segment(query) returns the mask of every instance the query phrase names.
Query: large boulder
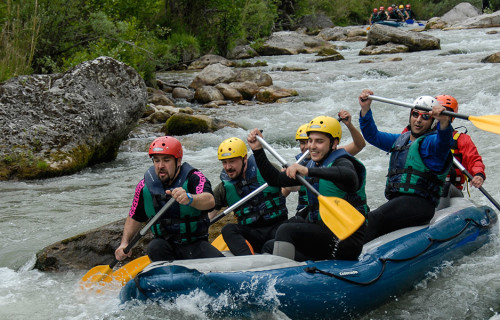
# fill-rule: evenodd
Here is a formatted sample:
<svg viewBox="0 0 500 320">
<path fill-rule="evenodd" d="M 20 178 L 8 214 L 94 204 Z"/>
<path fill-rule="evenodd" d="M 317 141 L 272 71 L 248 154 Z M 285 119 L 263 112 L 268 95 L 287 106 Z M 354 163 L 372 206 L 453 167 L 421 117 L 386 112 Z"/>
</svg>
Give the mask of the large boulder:
<svg viewBox="0 0 500 320">
<path fill-rule="evenodd" d="M 310 36 L 302 33 L 291 31 L 280 31 L 272 34 L 271 36 L 263 45 L 256 49 L 259 54 L 263 56 L 284 55 L 292 55 L 302 53 L 316 53 L 321 49 L 327 47 L 334 47 L 335 46 L 327 41 Z"/>
<path fill-rule="evenodd" d="M 132 68 L 118 61 L 108 57 L 100 57 L 94 60 L 85 62 L 64 73 L 48 75 L 19 76 L 0 84 L 0 180 L 43 178 L 73 173 L 91 165 L 115 159 L 120 145 L 144 113 L 147 100 L 146 86 L 140 75 Z"/>
<path fill-rule="evenodd" d="M 233 122 L 229 121 L 212 118 L 206 115 L 191 115 L 183 113 L 177 113 L 170 117 L 162 128 L 161 131 L 167 135 L 173 135 L 177 136 L 181 135 L 185 135 L 193 133 L 203 133 L 212 132 L 216 131 L 225 127 L 229 127 L 238 128 L 239 126 Z"/>
<path fill-rule="evenodd" d="M 337 26 L 335 27 L 322 29 L 316 37 L 323 40 L 328 41 L 366 41 L 367 31 L 365 28 L 357 27 L 343 27 Z"/>
<path fill-rule="evenodd" d="M 450 26 L 444 28 L 443 30 L 471 29 L 474 28 L 485 28 L 500 27 L 500 10 L 491 14 L 484 14 L 466 19 L 467 20 L 460 21 L 455 23 Z"/>
<path fill-rule="evenodd" d="M 447 24 L 453 24 L 458 22 L 463 21 L 469 18 L 478 16 L 482 13 L 478 8 L 467 2 L 462 2 L 443 15 L 440 19 Z"/>
<path fill-rule="evenodd" d="M 334 24 L 331 19 L 327 16 L 323 14 L 319 13 L 315 13 L 317 14 L 311 14 L 303 16 L 298 23 L 298 28 L 303 28 L 307 30 L 309 32 L 313 32 L 326 28 L 331 28 L 335 25 Z"/>
<path fill-rule="evenodd" d="M 114 259 L 114 252 L 119 245 L 121 240 L 125 219 L 108 224 L 102 227 L 96 228 L 67 239 L 60 241 L 46 247 L 37 253 L 36 258 L 35 268 L 44 271 L 51 271 L 86 270 L 98 265 L 109 265 Z M 152 238 L 152 232 L 147 232 L 132 251 L 132 260 L 146 254 L 146 246 Z"/>
<path fill-rule="evenodd" d="M 114 259 L 114 252 L 119 245 L 121 240 L 125 218 L 101 227 L 93 229 L 70 238 L 65 239 L 48 246 L 38 252 L 36 256 L 35 268 L 41 271 L 50 272 L 63 272 L 73 270 L 88 270 L 99 265 L 109 265 Z M 147 250 L 147 246 L 153 237 L 152 233 L 148 231 L 136 245 L 133 249 L 131 257 L 118 264 L 115 268 L 116 269 L 136 258 L 146 255 Z M 236 223 L 236 219 L 233 214 L 229 214 L 209 227 L 209 241 L 211 242 L 220 235 L 221 229 L 226 223 Z"/>
<path fill-rule="evenodd" d="M 367 46 L 373 46 L 384 45 L 388 43 L 399 44 L 407 46 L 409 51 L 416 51 L 440 49 L 440 39 L 420 32 L 406 31 L 399 28 L 378 24 L 374 24 L 368 33 L 367 42 Z"/>
</svg>

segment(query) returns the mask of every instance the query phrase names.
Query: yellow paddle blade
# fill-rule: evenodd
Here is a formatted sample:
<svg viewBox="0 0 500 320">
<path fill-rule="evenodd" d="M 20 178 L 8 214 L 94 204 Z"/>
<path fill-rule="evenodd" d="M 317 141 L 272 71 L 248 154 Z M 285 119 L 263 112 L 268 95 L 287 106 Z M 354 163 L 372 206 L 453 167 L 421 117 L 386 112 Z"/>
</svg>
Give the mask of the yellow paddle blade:
<svg viewBox="0 0 500 320">
<path fill-rule="evenodd" d="M 212 243 L 212 245 L 215 247 L 220 251 L 228 251 L 229 249 L 222 236 L 222 234 L 221 233 Z"/>
<path fill-rule="evenodd" d="M 111 281 L 115 282 L 120 283 L 124 285 L 133 278 L 147 266 L 151 263 L 150 258 L 146 255 L 133 260 L 122 267 L 116 271 L 112 273 L 110 277 L 107 277 L 102 280 L 104 282 L 111 282 Z"/>
<path fill-rule="evenodd" d="M 470 115 L 468 118 L 476 127 L 482 130 L 498 134 L 500 134 L 500 115 L 494 115 L 474 116 Z"/>
<path fill-rule="evenodd" d="M 111 274 L 113 270 L 107 265 L 102 265 L 94 267 L 90 270 L 83 276 L 81 281 L 82 283 L 86 283 L 99 282 L 106 278 L 110 277 Z"/>
<path fill-rule="evenodd" d="M 339 240 L 344 240 L 353 234 L 365 221 L 365 217 L 349 203 L 347 201 L 337 197 L 327 197 L 320 195 L 318 196 L 319 206 L 319 212 L 322 220 L 329 229 L 337 236 Z"/>
</svg>

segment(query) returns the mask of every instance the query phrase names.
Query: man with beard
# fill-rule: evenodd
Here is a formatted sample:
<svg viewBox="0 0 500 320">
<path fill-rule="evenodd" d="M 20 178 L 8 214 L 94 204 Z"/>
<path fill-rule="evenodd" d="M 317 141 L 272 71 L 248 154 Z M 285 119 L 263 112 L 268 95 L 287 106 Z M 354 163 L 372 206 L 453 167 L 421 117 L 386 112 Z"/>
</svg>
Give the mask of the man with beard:
<svg viewBox="0 0 500 320">
<path fill-rule="evenodd" d="M 277 227 L 288 219 L 288 212 L 285 197 L 281 194 L 281 189 L 276 187 L 268 187 L 233 211 L 239 223 L 236 224 L 226 224 L 221 231 L 222 236 L 230 251 L 235 255 L 250 255 L 256 253 L 260 253 L 263 245 L 266 241 L 274 238 Z M 248 157 L 246 144 L 239 138 L 233 137 L 223 141 L 218 148 L 218 158 L 221 162 L 223 167 L 220 176 L 222 182 L 214 189 L 215 209 L 209 215 L 212 219 L 222 207 L 231 206 L 261 186 L 266 183 L 257 168 L 253 154 Z"/>
<path fill-rule="evenodd" d="M 411 109 L 409 119 L 410 131 L 400 134 L 395 134 L 378 131 L 370 108 L 371 100 L 367 98 L 374 92 L 364 89 L 358 99 L 361 109 L 359 122 L 362 133 L 366 141 L 384 151 L 390 153 L 390 159 L 385 191 L 385 196 L 389 201 L 367 215 L 368 222 L 365 237 L 365 242 L 395 230 L 407 227 L 427 224 L 433 217 L 443 190 L 443 185 L 452 163 L 452 156 L 450 151 L 453 141 L 452 134 L 453 130 L 449 116 L 441 115 L 445 108 L 437 100 L 429 96 L 423 96 L 416 99 L 414 105 L 433 107 L 430 113 L 421 112 L 415 109 Z M 437 126 L 433 127 L 434 119 L 439 120 Z"/>
<path fill-rule="evenodd" d="M 167 210 L 159 222 L 151 227 L 154 237 L 148 246 L 147 252 L 151 261 L 165 261 L 217 257 L 223 257 L 223 254 L 208 242 L 208 229 L 210 222 L 208 218 L 208 211 L 214 207 L 215 203 L 209 180 L 198 170 L 182 160 L 183 152 L 181 143 L 175 137 L 165 136 L 154 139 L 149 148 L 149 155 L 152 159 L 153 163 L 137 186 L 129 215 L 126 220 L 120 246 L 115 250 L 115 258 L 120 261 L 131 255 L 131 251 L 125 254 L 124 249 L 135 234 L 140 230 L 142 223 L 153 217 L 172 197 L 176 200 Z"/>
</svg>

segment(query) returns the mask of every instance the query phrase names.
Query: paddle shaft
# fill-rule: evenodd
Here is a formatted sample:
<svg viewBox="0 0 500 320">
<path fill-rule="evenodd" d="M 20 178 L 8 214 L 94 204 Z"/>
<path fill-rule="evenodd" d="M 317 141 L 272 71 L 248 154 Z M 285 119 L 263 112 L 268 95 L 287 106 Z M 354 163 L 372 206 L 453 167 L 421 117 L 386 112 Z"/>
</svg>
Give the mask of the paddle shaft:
<svg viewBox="0 0 500 320">
<path fill-rule="evenodd" d="M 137 233 L 124 250 L 123 250 L 126 255 L 135 245 L 147 232 L 151 227 L 154 224 L 159 220 L 168 209 L 175 201 L 176 200 L 172 197 L 161 209 L 156 215 L 152 217 L 146 225 L 141 229 L 139 233 Z M 112 269 L 118 262 L 118 259 L 114 259 L 114 261 L 108 266 Z"/>
<path fill-rule="evenodd" d="M 430 111 L 433 109 L 428 107 L 423 106 L 419 106 L 412 104 L 398 101 L 382 97 L 371 95 L 368 96 L 369 99 L 387 103 L 401 106 L 413 109 L 416 109 L 424 111 Z M 469 120 L 469 115 L 467 115 L 456 113 L 446 110 L 441 113 L 445 115 L 462 119 L 467 120 Z"/>
<path fill-rule="evenodd" d="M 263 145 L 265 149 L 269 151 L 284 167 L 288 166 L 286 160 L 281 157 L 265 140 L 260 137 L 260 136 L 256 135 L 257 140 Z M 307 182 L 305 178 L 299 175 L 296 175 L 296 179 L 302 184 L 309 190 L 315 194 L 316 196 L 320 196 L 320 193 L 308 182 Z"/>
<path fill-rule="evenodd" d="M 473 177 L 460 162 L 459 160 L 454 157 L 453 158 L 453 162 L 471 181 L 473 178 Z M 482 186 L 478 188 L 495 206 L 499 211 L 500 209 L 500 204 L 485 190 Z"/>
<path fill-rule="evenodd" d="M 212 224 L 223 218 L 225 215 L 231 212 L 249 200 L 262 191 L 268 187 L 268 183 L 266 182 L 258 188 L 226 209 L 210 220 L 211 225 Z M 309 154 L 309 150 L 306 150 L 297 161 L 297 163 L 299 163 L 303 161 L 307 156 Z"/>
</svg>

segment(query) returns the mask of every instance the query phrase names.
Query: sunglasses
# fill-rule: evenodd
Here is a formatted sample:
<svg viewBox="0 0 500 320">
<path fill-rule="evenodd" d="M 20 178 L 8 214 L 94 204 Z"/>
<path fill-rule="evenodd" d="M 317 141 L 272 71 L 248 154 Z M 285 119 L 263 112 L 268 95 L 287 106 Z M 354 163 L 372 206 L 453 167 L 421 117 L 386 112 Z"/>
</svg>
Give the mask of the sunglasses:
<svg viewBox="0 0 500 320">
<path fill-rule="evenodd" d="M 412 111 L 411 114 L 412 117 L 417 118 L 420 116 L 422 116 L 422 119 L 425 120 L 429 120 L 431 117 L 431 115 L 427 113 L 423 113 L 418 111 Z"/>
</svg>

